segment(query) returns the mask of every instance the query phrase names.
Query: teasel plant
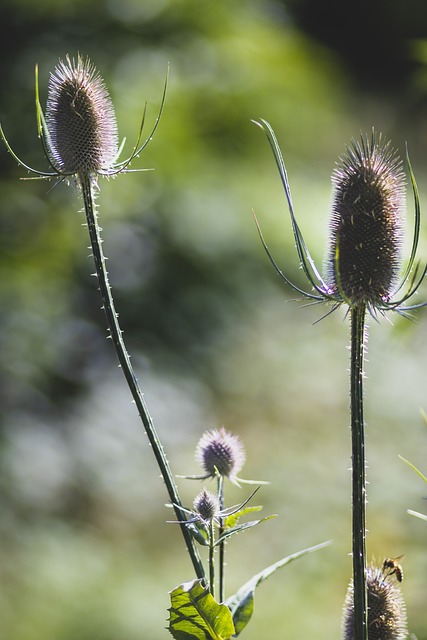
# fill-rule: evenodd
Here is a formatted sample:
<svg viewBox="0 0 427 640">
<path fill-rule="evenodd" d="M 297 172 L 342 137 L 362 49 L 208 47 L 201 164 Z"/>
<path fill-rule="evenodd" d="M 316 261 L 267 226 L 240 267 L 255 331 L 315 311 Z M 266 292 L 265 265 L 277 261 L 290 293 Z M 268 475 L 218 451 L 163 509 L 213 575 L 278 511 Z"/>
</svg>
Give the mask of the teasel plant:
<svg viewBox="0 0 427 640">
<path fill-rule="evenodd" d="M 196 456 L 204 470 L 203 479 L 216 478 L 218 492 L 214 494 L 205 488 L 197 494 L 191 510 L 184 507 L 168 460 L 150 414 L 125 345 L 109 281 L 98 218 L 99 212 L 96 200 L 100 177 L 112 178 L 121 174 L 147 170 L 131 168 L 132 162 L 144 151 L 156 132 L 165 104 L 168 76 L 166 80 L 158 114 L 147 138 L 143 139 L 146 116 L 146 106 L 135 145 L 127 160 L 119 160 L 124 144 L 118 145 L 118 131 L 113 104 L 103 80 L 90 60 L 79 55 L 74 59 L 67 57 L 57 65 L 50 77 L 45 114 L 40 103 L 37 66 L 35 99 L 38 136 L 49 167 L 48 171 L 34 169 L 21 160 L 13 149 L 0 124 L 0 135 L 8 151 L 20 166 L 33 175 L 22 179 L 43 179 L 76 184 L 82 197 L 98 283 L 109 332 L 119 362 L 160 470 L 197 578 L 171 590 L 170 633 L 179 640 L 227 640 L 240 634 L 251 619 L 255 589 L 276 571 L 298 558 L 328 546 L 328 541 L 284 557 L 255 575 L 233 595 L 224 600 L 225 542 L 228 538 L 268 519 L 272 516 L 249 522 L 237 523 L 240 517 L 260 508 L 246 506 L 255 492 L 237 506 L 226 508 L 224 502 L 224 478 L 238 485 L 245 482 L 260 484 L 256 481 L 245 481 L 237 476 L 245 459 L 243 448 L 238 438 L 223 429 L 206 432 L 199 443 Z M 220 550 L 219 603 L 215 599 L 215 551 L 218 546 Z M 196 542 L 209 548 L 209 570 L 207 576 Z"/>
<path fill-rule="evenodd" d="M 285 192 L 299 261 L 309 285 L 308 291 L 291 282 L 278 265 L 264 239 L 259 223 L 255 220 L 264 249 L 275 270 L 282 279 L 300 298 L 315 304 L 328 304 L 330 308 L 323 317 L 344 305 L 350 318 L 350 400 L 352 467 L 352 563 L 353 567 L 352 598 L 353 615 L 351 619 L 353 635 L 346 635 L 346 639 L 366 640 L 368 636 L 368 602 L 366 547 L 366 478 L 364 409 L 363 404 L 364 358 L 367 347 L 367 315 L 377 320 L 391 310 L 407 318 L 412 310 L 425 306 L 425 302 L 411 303 L 411 299 L 417 292 L 427 272 L 427 264 L 422 267 L 417 258 L 420 232 L 420 204 L 416 181 L 407 152 L 407 165 L 414 198 L 415 218 L 412 245 L 407 265 L 399 279 L 403 233 L 402 213 L 405 190 L 405 175 L 399 157 L 388 142 L 374 132 L 352 141 L 338 162 L 332 177 L 334 190 L 327 261 L 324 277 L 315 265 L 295 216 L 286 167 L 274 130 L 265 119 L 253 121 L 264 133 L 272 150 Z"/>
<path fill-rule="evenodd" d="M 195 458 L 202 468 L 202 474 L 181 477 L 191 480 L 211 481 L 216 482 L 216 490 L 209 490 L 206 486 L 195 496 L 192 509 L 184 508 L 182 520 L 200 545 L 208 550 L 208 585 L 204 588 L 197 580 L 180 585 L 171 591 L 169 630 L 176 640 L 224 640 L 238 636 L 246 627 L 252 616 L 254 605 L 254 595 L 257 587 L 278 570 L 308 553 L 322 549 L 331 542 L 325 542 L 284 557 L 253 576 L 232 595 L 226 598 L 225 591 L 225 546 L 231 538 L 276 517 L 275 514 L 251 520 L 242 520 L 245 516 L 261 511 L 262 506 L 247 505 L 262 486 L 270 483 L 263 481 L 242 479 L 239 474 L 244 464 L 246 456 L 243 444 L 238 436 L 222 427 L 205 431 L 196 446 Z M 225 503 L 225 485 L 228 481 L 240 489 L 244 485 L 258 485 L 241 503 L 228 507 Z"/>
<path fill-rule="evenodd" d="M 96 198 L 99 187 L 99 177 L 112 178 L 120 174 L 148 170 L 131 168 L 131 164 L 147 147 L 158 127 L 165 103 L 168 79 L 167 74 L 160 106 L 154 125 L 144 141 L 143 134 L 146 122 L 146 104 L 135 146 L 127 159 L 119 160 L 125 141 L 119 146 L 117 125 L 113 103 L 103 80 L 90 60 L 79 55 L 74 59 L 67 55 L 65 61 L 60 61 L 50 76 L 46 110 L 44 115 L 39 96 L 38 67 L 36 66 L 35 98 L 38 136 L 49 167 L 48 172 L 34 169 L 23 162 L 12 149 L 0 125 L 0 134 L 7 149 L 18 164 L 32 174 L 32 179 L 44 179 L 76 183 L 82 195 L 87 224 L 98 283 L 109 332 L 121 368 L 136 406 L 168 492 L 170 501 L 174 506 L 184 539 L 195 573 L 200 580 L 205 581 L 205 572 L 191 532 L 182 520 L 181 500 L 174 477 L 142 392 L 125 344 L 118 318 L 109 281 L 98 218 L 99 214 Z"/>
<path fill-rule="evenodd" d="M 218 504 L 218 513 L 216 517 L 216 522 L 218 526 L 219 568 L 219 602 L 224 601 L 225 593 L 225 567 L 226 539 L 230 536 L 225 531 L 226 516 L 233 515 L 238 511 L 242 515 L 241 509 L 252 497 L 261 485 L 270 484 L 264 481 L 244 480 L 238 476 L 245 462 L 246 456 L 243 444 L 238 436 L 222 427 L 218 429 L 214 429 L 204 432 L 196 447 L 195 456 L 196 460 L 201 466 L 204 472 L 200 475 L 182 476 L 188 479 L 200 480 L 215 479 L 217 484 L 216 493 Z M 225 483 L 226 479 L 239 488 L 242 484 L 258 484 L 257 490 L 235 511 L 226 513 L 225 506 Z M 245 511 L 258 510 L 259 506 Z M 264 518 L 256 523 L 257 524 L 270 518 Z M 248 528 L 247 523 L 243 528 Z M 221 511 L 225 514 L 221 516 Z"/>
</svg>

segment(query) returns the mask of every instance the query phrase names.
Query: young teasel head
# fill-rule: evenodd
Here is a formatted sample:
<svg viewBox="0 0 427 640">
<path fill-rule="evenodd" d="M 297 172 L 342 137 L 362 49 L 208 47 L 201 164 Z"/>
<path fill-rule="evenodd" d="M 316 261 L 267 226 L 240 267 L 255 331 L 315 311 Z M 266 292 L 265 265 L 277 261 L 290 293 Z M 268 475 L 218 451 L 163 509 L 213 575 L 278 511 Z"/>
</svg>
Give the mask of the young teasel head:
<svg viewBox="0 0 427 640">
<path fill-rule="evenodd" d="M 402 212 L 405 189 L 405 178 L 400 159 L 390 146 L 372 133 L 371 137 L 352 142 L 337 167 L 332 178 L 335 189 L 330 230 L 330 245 L 326 279 L 333 294 L 338 294 L 351 307 L 363 304 L 371 310 L 388 303 L 393 293 L 399 271 L 402 239 Z"/>
<path fill-rule="evenodd" d="M 194 512 L 204 521 L 207 522 L 213 521 L 220 511 L 220 504 L 217 496 L 205 488 L 203 488 L 197 495 L 194 500 L 193 505 Z"/>
<path fill-rule="evenodd" d="M 368 634 L 369 640 L 405 640 L 408 635 L 406 609 L 405 603 L 400 589 L 399 582 L 396 577 L 375 564 L 371 562 L 366 569 L 368 616 Z M 343 640 L 354 640 L 354 602 L 353 583 L 350 582 L 345 600 L 343 612 Z"/>
<path fill-rule="evenodd" d="M 46 114 L 46 127 L 48 135 L 48 149 L 52 164 L 63 174 L 84 174 L 93 175 L 110 170 L 118 153 L 118 132 L 113 104 L 103 80 L 89 60 L 85 60 L 79 55 L 76 61 L 67 56 L 65 63 L 61 60 L 50 77 Z"/>
<path fill-rule="evenodd" d="M 0 136 L 9 152 L 19 165 L 40 179 L 58 178 L 60 180 L 74 176 L 81 180 L 96 180 L 97 175 L 108 176 L 137 171 L 143 171 L 147 169 L 129 169 L 130 164 L 142 152 L 152 139 L 160 121 L 166 98 L 168 78 L 167 74 L 159 111 L 151 131 L 145 140 L 141 143 L 146 117 L 146 104 L 144 109 L 138 136 L 132 152 L 126 160 L 117 161 L 124 143 L 118 148 L 118 132 L 113 104 L 103 80 L 90 60 L 79 55 L 74 59 L 67 55 L 64 62 L 60 60 L 50 77 L 46 113 L 42 110 L 39 97 L 38 70 L 36 65 L 36 106 L 38 133 L 45 155 L 50 167 L 50 171 L 40 171 L 29 166 L 22 161 L 13 150 L 0 125 Z"/>
<path fill-rule="evenodd" d="M 416 259 L 420 234 L 420 206 L 417 186 L 408 155 L 407 161 L 415 208 L 415 219 L 411 252 L 408 262 L 401 279 L 397 282 L 401 264 L 401 249 L 403 238 L 403 224 L 402 219 L 405 191 L 405 178 L 400 159 L 388 142 L 383 142 L 380 135 L 363 136 L 348 147 L 333 174 L 334 195 L 330 228 L 330 238 L 325 277 L 321 275 L 308 249 L 295 216 L 286 168 L 275 134 L 268 122 L 261 120 L 255 122 L 264 132 L 272 149 L 285 191 L 300 264 L 313 291 L 307 291 L 291 282 L 279 267 L 269 250 L 257 222 L 259 233 L 266 253 L 280 277 L 299 295 L 316 303 L 332 302 L 332 311 L 345 303 L 349 308 L 364 307 L 373 315 L 393 310 L 405 316 L 407 311 L 426 305 L 422 303 L 407 305 L 408 301 L 418 290 L 427 272 L 427 263 L 422 268 Z"/>
<path fill-rule="evenodd" d="M 205 431 L 196 448 L 196 458 L 203 468 L 207 477 L 223 476 L 235 481 L 238 472 L 243 468 L 245 460 L 245 453 L 243 445 L 238 436 L 228 432 L 223 426 L 218 430 Z"/>
</svg>

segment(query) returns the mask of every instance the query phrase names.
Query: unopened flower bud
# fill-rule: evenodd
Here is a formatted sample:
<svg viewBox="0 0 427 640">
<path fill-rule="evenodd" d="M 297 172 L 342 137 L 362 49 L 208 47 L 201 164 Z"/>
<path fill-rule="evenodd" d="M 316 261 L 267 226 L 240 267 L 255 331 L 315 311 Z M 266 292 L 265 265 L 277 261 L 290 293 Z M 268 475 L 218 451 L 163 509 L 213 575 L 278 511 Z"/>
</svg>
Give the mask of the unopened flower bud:
<svg viewBox="0 0 427 640">
<path fill-rule="evenodd" d="M 219 430 L 207 431 L 202 437 L 197 445 L 196 454 L 196 458 L 203 467 L 207 475 L 214 477 L 218 474 L 225 477 L 234 478 L 243 466 L 245 459 L 245 455 L 243 445 L 238 437 L 228 432 L 223 427 Z"/>
<path fill-rule="evenodd" d="M 193 504 L 194 511 L 206 522 L 211 521 L 219 511 L 220 509 L 219 501 L 216 495 L 204 488 L 196 497 Z"/>
<path fill-rule="evenodd" d="M 333 291 L 340 294 L 351 307 L 365 303 L 370 309 L 390 300 L 400 263 L 400 252 L 402 240 L 402 225 L 400 212 L 405 188 L 405 180 L 400 161 L 388 144 L 384 144 L 372 134 L 370 139 L 362 137 L 360 142 L 353 141 L 334 173 L 332 178 L 335 189 L 331 226 L 331 238 L 328 262 L 328 283 Z"/>
<path fill-rule="evenodd" d="M 67 56 L 66 61 L 58 64 L 50 78 L 46 114 L 49 151 L 52 163 L 63 174 L 84 174 L 92 176 L 111 167 L 118 151 L 118 137 L 116 120 L 113 106 L 104 82 L 92 64 L 78 56 L 77 61 L 72 60 Z"/>
</svg>

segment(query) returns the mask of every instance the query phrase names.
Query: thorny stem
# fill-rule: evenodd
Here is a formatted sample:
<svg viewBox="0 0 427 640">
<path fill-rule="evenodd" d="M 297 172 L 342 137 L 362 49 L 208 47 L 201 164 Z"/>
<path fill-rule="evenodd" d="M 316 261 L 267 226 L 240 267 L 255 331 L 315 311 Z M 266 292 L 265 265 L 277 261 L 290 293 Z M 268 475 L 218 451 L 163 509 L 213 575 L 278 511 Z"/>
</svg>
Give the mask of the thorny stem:
<svg viewBox="0 0 427 640">
<path fill-rule="evenodd" d="M 180 508 L 182 503 L 166 456 L 150 415 L 131 363 L 123 338 L 114 304 L 106 267 L 97 215 L 92 181 L 90 176 L 86 174 L 79 174 L 79 180 L 82 191 L 87 222 L 100 292 L 111 338 L 121 367 L 127 382 L 158 464 L 169 495 L 170 501 L 174 508 L 192 562 L 198 579 L 205 579 L 204 569 L 190 530 L 183 521 L 183 512 Z"/>
<path fill-rule="evenodd" d="M 367 640 L 367 601 L 366 578 L 366 492 L 363 399 L 363 378 L 364 340 L 366 309 L 364 303 L 351 308 L 351 357 L 350 380 L 351 410 L 352 466 L 352 543 L 354 606 L 354 640 Z"/>
<path fill-rule="evenodd" d="M 215 543 L 215 539 L 214 522 L 212 518 L 209 522 L 209 575 L 210 593 L 214 599 L 215 597 L 215 568 L 214 561 Z"/>
<path fill-rule="evenodd" d="M 225 564 L 225 545 L 226 543 L 224 539 L 219 545 L 219 601 L 220 603 L 224 602 L 224 594 L 225 586 L 224 582 Z M 224 476 L 220 475 L 218 477 L 218 493 L 219 507 L 221 511 L 225 508 L 224 499 Z M 224 531 L 224 518 L 220 518 L 219 537 L 221 537 Z"/>
</svg>

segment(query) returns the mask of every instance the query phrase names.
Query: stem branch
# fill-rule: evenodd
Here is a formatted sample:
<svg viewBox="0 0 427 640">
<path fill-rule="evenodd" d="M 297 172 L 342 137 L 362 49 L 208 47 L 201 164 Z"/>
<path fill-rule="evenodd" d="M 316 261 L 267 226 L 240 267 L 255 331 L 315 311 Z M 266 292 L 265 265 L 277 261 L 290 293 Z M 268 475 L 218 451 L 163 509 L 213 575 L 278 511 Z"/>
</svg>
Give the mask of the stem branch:
<svg viewBox="0 0 427 640">
<path fill-rule="evenodd" d="M 219 601 L 220 603 L 224 602 L 225 596 L 224 597 L 225 589 L 225 545 L 226 543 L 224 539 L 219 545 Z M 224 476 L 220 475 L 218 477 L 218 493 L 219 507 L 221 511 L 225 508 L 224 499 Z M 224 532 L 224 518 L 220 518 L 220 523 L 218 536 L 221 537 Z"/>
<path fill-rule="evenodd" d="M 213 598 L 215 597 L 215 566 L 214 561 L 215 545 L 215 539 L 214 522 L 212 518 L 209 523 L 209 576 L 210 592 Z"/>
<path fill-rule="evenodd" d="M 169 497 L 181 526 L 181 530 L 196 574 L 199 579 L 206 579 L 202 563 L 191 533 L 183 520 L 183 512 L 180 508 L 182 505 L 175 481 L 162 445 L 156 431 L 132 366 L 123 338 L 113 300 L 107 272 L 98 222 L 91 177 L 86 174 L 80 174 L 79 179 L 82 191 L 86 216 L 92 249 L 101 296 L 111 338 L 120 364 L 155 456 L 168 492 Z"/>
</svg>

